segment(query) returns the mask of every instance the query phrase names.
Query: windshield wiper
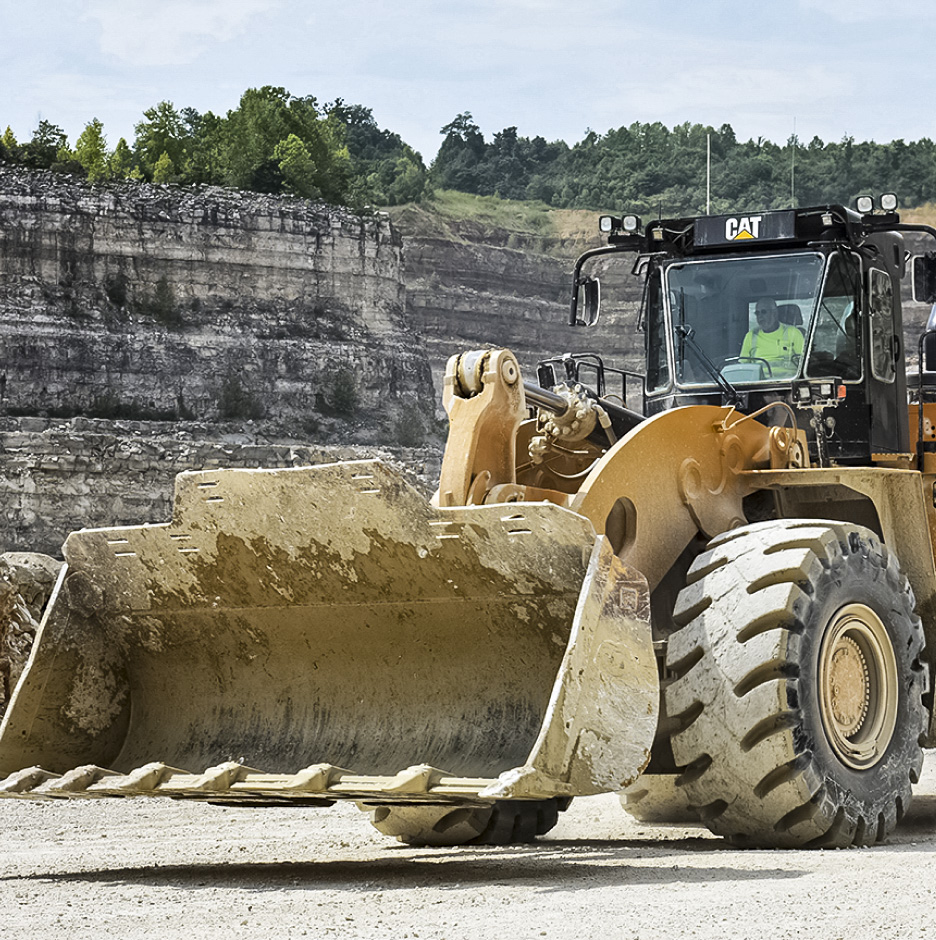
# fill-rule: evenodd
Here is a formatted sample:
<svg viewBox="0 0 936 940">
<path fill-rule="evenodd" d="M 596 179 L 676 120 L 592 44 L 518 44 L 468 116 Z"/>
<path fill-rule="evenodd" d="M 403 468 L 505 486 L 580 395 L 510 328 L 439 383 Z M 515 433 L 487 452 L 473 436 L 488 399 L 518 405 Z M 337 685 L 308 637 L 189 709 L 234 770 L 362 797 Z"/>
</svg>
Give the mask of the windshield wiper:
<svg viewBox="0 0 936 940">
<path fill-rule="evenodd" d="M 674 329 L 681 339 L 694 353 L 703 366 L 721 390 L 727 404 L 738 406 L 742 404 L 741 397 L 735 387 L 731 384 L 701 347 L 694 339 L 695 330 L 687 325 L 676 325 Z"/>
</svg>

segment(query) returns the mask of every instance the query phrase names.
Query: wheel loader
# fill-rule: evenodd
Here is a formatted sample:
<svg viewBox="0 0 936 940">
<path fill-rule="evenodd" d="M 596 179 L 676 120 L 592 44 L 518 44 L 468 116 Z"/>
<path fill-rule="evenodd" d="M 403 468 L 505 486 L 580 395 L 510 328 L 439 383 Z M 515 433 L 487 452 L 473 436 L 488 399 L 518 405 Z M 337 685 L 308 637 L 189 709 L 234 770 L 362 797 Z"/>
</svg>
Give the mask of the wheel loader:
<svg viewBox="0 0 936 940">
<path fill-rule="evenodd" d="M 622 262 L 643 285 L 639 315 L 647 366 L 640 377 L 614 368 L 593 352 L 542 361 L 532 382 L 507 348 L 474 349 L 449 359 L 442 393 L 450 425 L 437 494 L 430 502 L 378 460 L 272 470 L 214 470 L 180 474 L 169 523 L 72 532 L 62 549 L 66 561 L 0 730 L 0 796 L 25 800 L 163 796 L 233 805 L 318 806 L 354 800 L 383 833 L 419 845 L 526 842 L 549 830 L 573 797 L 622 790 L 625 808 L 642 819 L 692 819 L 735 843 L 766 847 L 841 847 L 885 841 L 907 809 L 926 748 L 936 742 L 929 650 L 936 648 L 936 408 L 923 341 L 909 405 L 899 286 L 912 262 L 917 300 L 936 301 L 936 254 L 906 252 L 903 233 L 936 238 L 929 227 L 901 223 L 893 196 L 879 202 L 640 222 L 636 216 L 600 218 L 608 242 L 575 262 L 569 326 L 589 327 L 600 315 L 600 277 Z"/>
</svg>

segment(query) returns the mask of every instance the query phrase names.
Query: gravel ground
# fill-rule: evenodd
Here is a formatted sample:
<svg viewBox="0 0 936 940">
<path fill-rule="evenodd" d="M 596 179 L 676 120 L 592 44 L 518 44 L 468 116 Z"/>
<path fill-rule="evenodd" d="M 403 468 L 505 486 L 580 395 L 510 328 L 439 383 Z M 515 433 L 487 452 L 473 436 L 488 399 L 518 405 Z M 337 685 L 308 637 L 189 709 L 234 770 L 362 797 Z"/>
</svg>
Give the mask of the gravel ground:
<svg viewBox="0 0 936 940">
<path fill-rule="evenodd" d="M 59 802 L 0 801 L 0 937 L 39 938 L 86 936 L 124 938 L 276 937 L 407 938 L 606 938 L 793 938 L 907 940 L 931 936 L 936 883 L 936 754 L 932 754 L 910 814 L 888 846 L 844 851 L 740 851 L 700 828 L 650 828 L 628 818 L 613 795 L 576 800 L 556 829 L 533 846 L 428 850 L 403 846 L 378 834 L 351 804 L 325 809 L 242 809 L 148 799 Z"/>
</svg>

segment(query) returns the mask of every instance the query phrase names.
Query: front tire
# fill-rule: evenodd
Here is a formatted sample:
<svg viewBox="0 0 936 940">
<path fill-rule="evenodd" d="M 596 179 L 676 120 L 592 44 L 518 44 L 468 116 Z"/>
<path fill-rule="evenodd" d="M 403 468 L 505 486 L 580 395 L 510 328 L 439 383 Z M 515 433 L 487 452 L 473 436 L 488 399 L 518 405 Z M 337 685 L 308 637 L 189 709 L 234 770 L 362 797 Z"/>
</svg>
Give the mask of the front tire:
<svg viewBox="0 0 936 940">
<path fill-rule="evenodd" d="M 911 803 L 911 784 L 919 780 L 926 715 L 922 700 L 928 680 L 921 659 L 924 640 L 911 589 L 895 558 L 869 529 L 849 524 L 807 520 L 780 520 L 747 526 L 718 536 L 694 562 L 674 610 L 678 629 L 669 642 L 666 665 L 678 677 L 665 689 L 667 712 L 678 718 L 681 729 L 672 736 L 673 754 L 682 770 L 677 783 L 702 820 L 714 832 L 742 844 L 775 847 L 870 845 L 885 840 Z"/>
<path fill-rule="evenodd" d="M 526 801 L 508 800 L 495 802 L 487 806 L 459 806 L 448 804 L 399 804 L 375 805 L 359 804 L 361 809 L 370 812 L 372 825 L 385 835 L 390 835 L 407 844 L 429 846 L 484 845 L 500 845 L 530 843 L 557 825 L 559 813 L 567 808 L 571 799 L 554 798 L 548 800 Z"/>
</svg>

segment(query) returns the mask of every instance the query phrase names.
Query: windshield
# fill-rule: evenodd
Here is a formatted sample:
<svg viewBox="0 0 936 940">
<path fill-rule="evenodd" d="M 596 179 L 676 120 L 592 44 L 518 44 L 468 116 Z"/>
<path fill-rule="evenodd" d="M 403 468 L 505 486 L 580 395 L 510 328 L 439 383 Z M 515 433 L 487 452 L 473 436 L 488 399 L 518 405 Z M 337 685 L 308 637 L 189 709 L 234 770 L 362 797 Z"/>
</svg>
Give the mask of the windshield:
<svg viewBox="0 0 936 940">
<path fill-rule="evenodd" d="M 798 373 L 809 325 L 822 280 L 823 256 L 813 251 L 793 254 L 685 262 L 669 265 L 665 272 L 664 291 L 672 314 L 675 380 L 681 386 L 712 385 L 717 371 L 733 384 L 787 379 Z M 648 304 L 648 329 L 653 333 L 653 320 L 663 312 Z"/>
</svg>

